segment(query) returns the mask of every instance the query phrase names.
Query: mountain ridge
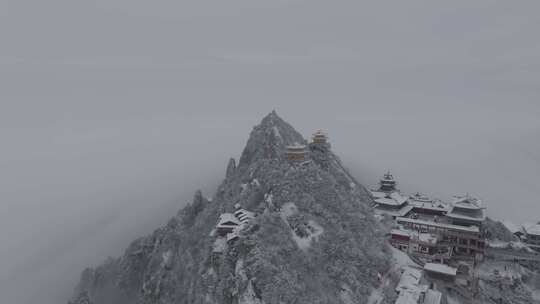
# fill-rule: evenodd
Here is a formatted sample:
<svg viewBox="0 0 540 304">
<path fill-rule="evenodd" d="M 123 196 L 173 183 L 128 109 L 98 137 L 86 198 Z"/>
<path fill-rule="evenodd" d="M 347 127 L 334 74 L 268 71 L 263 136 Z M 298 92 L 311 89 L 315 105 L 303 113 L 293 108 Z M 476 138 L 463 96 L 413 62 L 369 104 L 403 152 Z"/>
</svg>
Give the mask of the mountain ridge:
<svg viewBox="0 0 540 304">
<path fill-rule="evenodd" d="M 128 248 L 122 257 L 110 259 L 100 266 L 84 270 L 71 303 L 82 304 L 81 300 L 96 304 L 147 303 L 333 303 L 365 302 L 377 280 L 377 275 L 385 269 L 389 253 L 383 238 L 383 231 L 373 216 L 369 207 L 371 200 L 365 188 L 356 182 L 327 145 L 307 144 L 307 160 L 301 162 L 288 160 L 285 154 L 287 145 L 299 144 L 306 145 L 307 140 L 273 110 L 252 131 L 238 163 L 232 158 L 227 165 L 225 177 L 212 199 L 208 199 L 199 191 L 195 192 L 194 199 L 164 226 L 156 230 L 149 236 L 137 239 Z M 227 243 L 224 252 L 216 253 L 214 247 L 217 240 L 215 227 L 220 215 L 234 211 L 237 205 L 258 215 L 238 234 L 238 239 Z"/>
</svg>

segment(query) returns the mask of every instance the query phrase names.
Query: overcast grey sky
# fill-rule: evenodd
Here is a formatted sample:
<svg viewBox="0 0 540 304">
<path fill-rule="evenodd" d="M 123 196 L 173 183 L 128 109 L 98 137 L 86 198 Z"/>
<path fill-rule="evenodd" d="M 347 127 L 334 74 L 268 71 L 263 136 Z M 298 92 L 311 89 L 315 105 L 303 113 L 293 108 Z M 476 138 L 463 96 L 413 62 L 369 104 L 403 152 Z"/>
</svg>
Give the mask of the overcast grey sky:
<svg viewBox="0 0 540 304">
<path fill-rule="evenodd" d="M 386 169 L 393 170 L 405 192 L 421 191 L 446 199 L 464 191 L 483 198 L 491 216 L 520 222 L 540 220 L 540 119 L 540 1 L 406 1 L 236 0 L 222 1 L 64 0 L 34 1 L 0 0 L 0 241 L 0 302 L 23 304 L 64 303 L 84 266 L 97 264 L 109 255 L 119 255 L 134 237 L 149 233 L 168 219 L 200 188 L 210 196 L 224 174 L 227 159 L 240 153 L 252 127 L 273 108 L 307 137 L 317 127 L 328 131 L 334 148 L 359 179 L 371 186 Z"/>
</svg>

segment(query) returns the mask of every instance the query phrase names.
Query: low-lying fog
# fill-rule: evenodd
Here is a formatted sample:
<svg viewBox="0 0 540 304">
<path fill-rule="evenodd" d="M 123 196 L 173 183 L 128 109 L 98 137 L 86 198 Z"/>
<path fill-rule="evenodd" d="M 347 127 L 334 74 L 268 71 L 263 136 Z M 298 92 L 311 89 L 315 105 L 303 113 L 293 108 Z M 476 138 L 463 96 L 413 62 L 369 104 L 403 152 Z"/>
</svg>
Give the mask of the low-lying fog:
<svg viewBox="0 0 540 304">
<path fill-rule="evenodd" d="M 519 222 L 540 220 L 538 184 L 540 179 L 540 51 L 538 2 L 478 1 L 404 1 L 400 2 L 296 0 L 284 1 L 187 1 L 97 0 L 7 1 L 0 3 L 0 167 L 0 293 L 2 303 L 35 304 L 65 303 L 83 267 L 98 264 L 110 255 L 119 256 L 130 241 L 165 223 L 200 188 L 210 197 L 223 177 L 227 160 L 240 154 L 251 128 L 273 108 L 307 137 L 318 127 L 328 131 L 334 150 L 362 182 L 373 187 L 382 173 L 390 168 L 405 192 L 421 191 L 445 199 L 463 192 L 483 198 L 490 216 Z"/>
</svg>

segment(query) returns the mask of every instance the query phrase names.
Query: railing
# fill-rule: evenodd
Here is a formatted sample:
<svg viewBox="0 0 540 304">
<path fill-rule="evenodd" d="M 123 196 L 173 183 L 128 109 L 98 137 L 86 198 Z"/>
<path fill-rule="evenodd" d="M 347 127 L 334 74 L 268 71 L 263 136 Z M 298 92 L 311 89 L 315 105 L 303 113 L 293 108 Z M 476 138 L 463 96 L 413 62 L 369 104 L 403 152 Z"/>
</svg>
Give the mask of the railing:
<svg viewBox="0 0 540 304">
<path fill-rule="evenodd" d="M 429 254 L 418 252 L 413 252 L 410 254 L 420 258 L 424 258 L 426 259 L 433 260 L 450 259 L 452 256 L 450 252 L 442 254 L 440 253 L 433 254 Z"/>
<path fill-rule="evenodd" d="M 445 235 L 477 240 L 482 240 L 479 232 L 475 232 L 471 231 L 471 232 L 466 231 L 460 232 L 454 231 L 448 228 L 434 226 L 422 224 L 417 224 L 406 222 L 401 222 L 404 226 L 411 230 L 428 233 L 442 234 Z"/>
<path fill-rule="evenodd" d="M 446 247 L 456 247 L 474 250 L 477 251 L 484 251 L 486 246 L 478 244 L 461 243 L 457 241 L 453 241 L 445 240 L 434 243 L 426 242 L 420 240 L 416 238 L 410 238 L 409 243 L 413 243 L 426 246 L 429 247 L 435 247 L 439 248 Z M 401 241 L 401 243 L 407 243 L 406 241 Z"/>
<path fill-rule="evenodd" d="M 523 260 L 536 261 L 540 261 L 540 254 L 531 253 L 519 251 L 515 251 L 495 248 L 490 248 L 486 251 L 486 255 L 489 257 L 502 259 L 507 260 Z"/>
<path fill-rule="evenodd" d="M 439 245 L 444 246 L 456 247 L 470 249 L 478 251 L 483 251 L 485 250 L 485 246 L 482 246 L 470 244 L 463 244 L 458 242 L 444 241 L 442 242 L 440 242 Z"/>
</svg>

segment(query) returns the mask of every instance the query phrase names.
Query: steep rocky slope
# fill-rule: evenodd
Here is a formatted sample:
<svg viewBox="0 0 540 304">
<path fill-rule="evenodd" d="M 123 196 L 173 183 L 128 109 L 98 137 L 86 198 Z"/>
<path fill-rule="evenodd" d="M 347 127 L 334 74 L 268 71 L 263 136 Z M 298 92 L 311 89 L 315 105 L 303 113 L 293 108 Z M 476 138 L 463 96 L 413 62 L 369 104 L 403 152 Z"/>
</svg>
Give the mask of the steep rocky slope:
<svg viewBox="0 0 540 304">
<path fill-rule="evenodd" d="M 185 207 L 163 227 L 133 242 L 122 257 L 109 260 L 97 268 L 84 270 L 72 302 L 76 304 L 169 303 L 267 303 L 365 303 L 377 281 L 377 274 L 388 267 L 389 254 L 379 225 L 372 216 L 369 206 L 370 200 L 366 190 L 353 179 L 327 145 L 308 145 L 308 161 L 292 163 L 285 158 L 285 146 L 296 143 L 305 144 L 306 140 L 273 111 L 253 130 L 237 165 L 232 158 L 228 165 L 225 179 L 211 200 L 200 192 L 196 193 L 192 203 Z M 215 227 L 221 213 L 233 211 L 236 204 L 256 213 L 256 217 L 241 231 L 238 239 L 228 242 L 221 253 L 214 251 L 216 236 Z"/>
</svg>

